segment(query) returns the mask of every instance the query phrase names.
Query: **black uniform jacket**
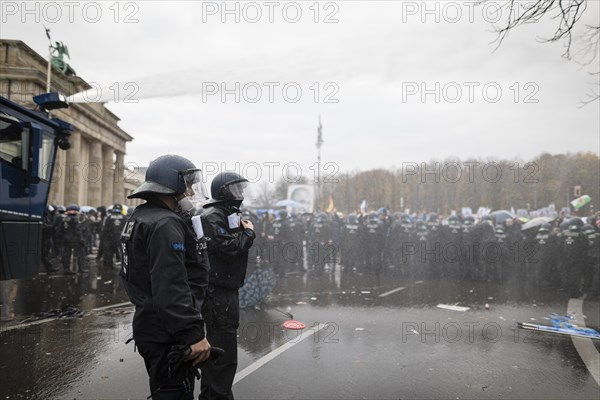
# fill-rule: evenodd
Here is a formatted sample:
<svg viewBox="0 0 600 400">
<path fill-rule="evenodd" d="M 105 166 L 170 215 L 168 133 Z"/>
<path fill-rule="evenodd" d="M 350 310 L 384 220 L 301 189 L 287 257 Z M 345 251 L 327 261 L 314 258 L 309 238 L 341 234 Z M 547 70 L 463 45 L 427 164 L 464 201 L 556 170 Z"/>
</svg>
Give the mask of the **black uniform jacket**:
<svg viewBox="0 0 600 400">
<path fill-rule="evenodd" d="M 203 232 L 210 238 L 208 245 L 208 252 L 210 263 L 209 284 L 215 287 L 232 290 L 236 290 L 243 286 L 247 266 L 249 250 L 253 243 L 255 236 L 254 230 L 244 228 L 240 226 L 231 228 L 227 216 L 239 213 L 238 205 L 225 202 L 214 202 L 204 206 L 205 210 L 202 215 Z"/>
<path fill-rule="evenodd" d="M 204 324 L 201 314 L 202 303 L 207 282 L 208 264 L 200 259 L 198 244 L 191 229 L 182 218 L 158 201 L 150 201 L 137 207 L 126 224 L 121 235 L 121 243 L 123 253 L 121 275 L 126 290 L 131 301 L 136 307 L 133 323 L 133 339 L 138 342 L 194 344 L 204 338 Z"/>
</svg>

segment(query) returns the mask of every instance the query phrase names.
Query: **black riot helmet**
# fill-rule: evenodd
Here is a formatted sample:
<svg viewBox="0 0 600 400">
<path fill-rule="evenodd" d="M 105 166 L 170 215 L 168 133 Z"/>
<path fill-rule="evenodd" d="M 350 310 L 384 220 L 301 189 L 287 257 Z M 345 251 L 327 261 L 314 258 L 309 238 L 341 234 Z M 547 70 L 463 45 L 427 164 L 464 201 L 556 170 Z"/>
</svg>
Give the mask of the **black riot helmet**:
<svg viewBox="0 0 600 400">
<path fill-rule="evenodd" d="M 317 214 L 316 218 L 317 222 L 322 223 L 324 223 L 328 221 L 328 217 L 326 213 L 325 212 L 321 212 Z"/>
<path fill-rule="evenodd" d="M 447 220 L 449 225 L 459 225 L 459 220 L 457 216 L 455 215 L 450 215 Z"/>
<path fill-rule="evenodd" d="M 358 222 L 358 218 L 356 214 L 352 213 L 350 214 L 349 214 L 347 219 L 349 224 L 357 224 Z"/>
<path fill-rule="evenodd" d="M 596 231 L 592 225 L 590 224 L 585 224 L 581 229 L 586 235 L 590 235 L 595 233 Z"/>
<path fill-rule="evenodd" d="M 493 227 L 494 226 L 494 222 L 493 217 L 489 215 L 486 215 L 482 217 L 480 221 L 481 224 L 487 224 Z"/>
<path fill-rule="evenodd" d="M 541 232 L 549 232 L 553 229 L 552 228 L 551 224 L 547 223 L 545 223 L 541 225 L 538 231 Z"/>
<path fill-rule="evenodd" d="M 189 160 L 183 157 L 176 155 L 163 155 L 152 161 L 146 171 L 145 182 L 132 193 L 128 198 L 146 198 L 154 194 L 167 195 L 182 195 L 192 188 L 195 196 L 207 198 L 206 191 L 202 178 L 201 171 Z"/>
<path fill-rule="evenodd" d="M 211 184 L 211 195 L 214 200 L 237 200 L 239 201 L 244 199 L 244 190 L 246 189 L 248 180 L 242 176 L 234 172 L 219 172 L 214 178 Z"/>
<path fill-rule="evenodd" d="M 568 229 L 569 225 L 570 219 L 565 219 L 559 224 L 560 231 L 566 231 Z"/>
<path fill-rule="evenodd" d="M 80 207 L 76 204 L 70 204 L 66 209 L 66 213 L 69 214 L 76 214 L 80 212 Z"/>
<path fill-rule="evenodd" d="M 576 217 L 569 220 L 568 229 L 571 231 L 580 231 L 584 224 L 583 220 L 580 218 Z"/>
</svg>

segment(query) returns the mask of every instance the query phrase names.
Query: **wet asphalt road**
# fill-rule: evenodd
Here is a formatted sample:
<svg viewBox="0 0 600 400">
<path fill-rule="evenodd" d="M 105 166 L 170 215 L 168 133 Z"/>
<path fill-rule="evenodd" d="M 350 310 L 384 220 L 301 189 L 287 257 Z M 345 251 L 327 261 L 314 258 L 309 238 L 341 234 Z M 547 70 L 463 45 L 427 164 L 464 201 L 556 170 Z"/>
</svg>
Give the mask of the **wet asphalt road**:
<svg viewBox="0 0 600 400">
<path fill-rule="evenodd" d="M 495 283 L 455 282 L 439 279 L 405 280 L 388 270 L 379 276 L 344 271 L 337 266 L 320 274 L 314 271 L 291 274 L 279 279 L 273 293 L 262 307 L 242 310 L 239 333 L 239 363 L 234 392 L 237 398 L 260 399 L 302 398 L 316 399 L 407 398 L 600 399 L 600 388 L 579 355 L 570 337 L 515 330 L 516 321 L 549 324 L 547 317 L 550 313 L 566 314 L 569 298 L 564 292 L 547 289 L 535 290 L 516 283 L 501 285 Z M 0 324 L 0 398 L 116 399 L 148 397 L 147 378 L 141 357 L 125 341 L 131 334 L 132 307 L 126 304 L 110 308 L 102 308 L 127 302 L 127 298 L 114 271 L 98 272 L 94 266 L 91 273 L 75 277 L 55 276 L 1 283 L 2 319 L 13 319 Z M 82 318 L 53 319 L 37 324 L 30 317 L 34 314 L 59 308 L 69 303 L 86 312 Z M 595 298 L 583 301 L 585 324 L 598 330 L 600 326 L 599 301 Z M 301 331 L 284 330 L 280 324 L 288 318 L 281 312 L 287 310 L 307 327 Z M 471 307 L 465 312 L 437 308 L 439 303 Z M 599 342 L 594 340 L 594 350 L 600 350 Z"/>
</svg>

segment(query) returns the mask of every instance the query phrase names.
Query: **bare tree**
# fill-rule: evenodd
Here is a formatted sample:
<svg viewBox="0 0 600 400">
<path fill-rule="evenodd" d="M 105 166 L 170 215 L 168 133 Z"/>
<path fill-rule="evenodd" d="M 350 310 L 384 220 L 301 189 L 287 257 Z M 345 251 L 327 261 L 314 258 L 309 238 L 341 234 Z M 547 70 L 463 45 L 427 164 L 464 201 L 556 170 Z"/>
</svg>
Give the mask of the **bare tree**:
<svg viewBox="0 0 600 400">
<path fill-rule="evenodd" d="M 565 50 L 562 56 L 570 60 L 576 59 L 584 66 L 592 64 L 597 59 L 600 46 L 600 20 L 593 25 L 585 24 L 584 34 L 575 35 L 575 28 L 587 9 L 589 0 L 536 0 L 532 1 L 514 0 L 509 0 L 505 6 L 508 12 L 508 18 L 503 26 L 496 29 L 498 35 L 496 40 L 499 47 L 512 29 L 522 25 L 538 22 L 542 17 L 547 16 L 558 22 L 553 35 L 547 38 L 540 38 L 541 42 L 552 42 L 565 41 Z M 586 100 L 582 100 L 582 106 L 600 99 L 600 82 L 596 82 L 597 88 L 592 88 Z M 580 50 L 573 51 L 574 47 L 574 37 L 580 46 Z M 593 71 L 590 75 L 600 79 L 600 71 Z"/>
<path fill-rule="evenodd" d="M 269 182 L 263 181 L 258 186 L 256 189 L 256 202 L 259 207 L 270 207 L 273 205 L 275 192 L 272 186 Z"/>
</svg>

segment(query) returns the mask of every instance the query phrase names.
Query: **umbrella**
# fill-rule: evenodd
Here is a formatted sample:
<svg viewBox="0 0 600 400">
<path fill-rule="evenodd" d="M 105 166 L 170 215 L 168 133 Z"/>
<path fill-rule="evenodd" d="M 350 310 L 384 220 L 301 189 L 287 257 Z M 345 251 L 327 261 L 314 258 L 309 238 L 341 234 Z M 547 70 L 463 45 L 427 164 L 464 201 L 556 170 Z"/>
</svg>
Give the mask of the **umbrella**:
<svg viewBox="0 0 600 400">
<path fill-rule="evenodd" d="M 548 223 L 554 220 L 555 220 L 555 218 L 549 217 L 538 217 L 533 219 L 522 225 L 521 230 L 526 230 L 537 227 L 545 223 Z"/>
<path fill-rule="evenodd" d="M 272 269 L 268 268 L 256 269 L 246 280 L 239 292 L 239 302 L 240 308 L 250 307 L 260 302 L 270 294 L 276 282 L 276 276 Z"/>
<path fill-rule="evenodd" d="M 506 210 L 499 210 L 492 212 L 490 215 L 495 218 L 496 222 L 496 223 L 501 224 L 505 222 L 506 220 L 515 218 L 514 214 Z"/>
</svg>

